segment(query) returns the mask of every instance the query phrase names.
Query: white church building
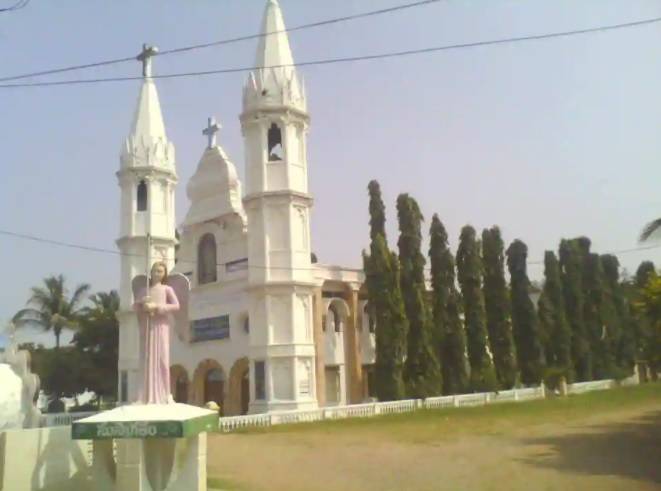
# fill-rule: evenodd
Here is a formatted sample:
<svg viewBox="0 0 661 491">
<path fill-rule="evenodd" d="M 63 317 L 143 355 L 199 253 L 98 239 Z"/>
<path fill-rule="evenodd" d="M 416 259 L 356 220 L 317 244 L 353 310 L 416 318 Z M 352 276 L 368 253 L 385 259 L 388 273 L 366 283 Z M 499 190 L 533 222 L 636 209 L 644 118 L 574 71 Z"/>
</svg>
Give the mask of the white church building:
<svg viewBox="0 0 661 491">
<path fill-rule="evenodd" d="M 211 118 L 204 134 L 209 138 L 194 175 L 185 187 L 191 205 L 182 221 L 174 216 L 177 176 L 174 144 L 168 140 L 150 61 L 156 50 L 146 46 L 141 55 L 144 76 L 131 131 L 122 148 L 118 178 L 121 194 L 121 225 L 117 243 L 121 253 L 119 377 L 119 400 L 133 400 L 137 386 L 139 360 L 137 316 L 132 309 L 131 280 L 146 270 L 147 234 L 151 237 L 151 258 L 165 261 L 171 270 L 187 275 L 191 284 L 187 322 L 174 328 L 171 334 L 171 381 L 174 400 L 200 405 L 212 400 L 220 404 L 224 415 L 231 415 L 359 403 L 367 398 L 374 359 L 374 332 L 367 316 L 363 271 L 313 263 L 310 242 L 310 211 L 314 200 L 309 191 L 306 140 L 309 122 L 304 85 L 295 68 L 278 0 L 267 0 L 261 33 L 277 33 L 260 37 L 255 64 L 256 69 L 248 77 L 243 90 L 243 109 L 240 119 L 245 148 L 245 186 L 238 180 L 236 167 L 214 137 L 218 127 Z"/>
</svg>

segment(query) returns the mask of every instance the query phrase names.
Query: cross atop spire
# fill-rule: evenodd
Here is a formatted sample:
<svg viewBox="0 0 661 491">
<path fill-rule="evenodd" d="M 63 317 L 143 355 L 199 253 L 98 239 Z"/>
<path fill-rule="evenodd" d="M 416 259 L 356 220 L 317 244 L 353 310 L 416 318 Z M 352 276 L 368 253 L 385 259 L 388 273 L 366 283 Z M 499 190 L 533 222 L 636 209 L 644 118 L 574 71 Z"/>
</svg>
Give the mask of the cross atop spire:
<svg viewBox="0 0 661 491">
<path fill-rule="evenodd" d="M 203 135 L 207 136 L 208 140 L 208 144 L 207 148 L 211 148 L 216 146 L 216 133 L 220 130 L 221 126 L 219 123 L 217 123 L 214 117 L 208 117 L 208 124 L 206 128 L 202 132 Z"/>
<path fill-rule="evenodd" d="M 147 44 L 143 44 L 143 48 L 141 53 L 136 57 L 137 60 L 142 62 L 143 66 L 143 77 L 148 78 L 152 76 L 152 67 L 151 58 L 156 55 L 157 55 L 159 50 L 156 46 L 151 46 Z"/>
</svg>

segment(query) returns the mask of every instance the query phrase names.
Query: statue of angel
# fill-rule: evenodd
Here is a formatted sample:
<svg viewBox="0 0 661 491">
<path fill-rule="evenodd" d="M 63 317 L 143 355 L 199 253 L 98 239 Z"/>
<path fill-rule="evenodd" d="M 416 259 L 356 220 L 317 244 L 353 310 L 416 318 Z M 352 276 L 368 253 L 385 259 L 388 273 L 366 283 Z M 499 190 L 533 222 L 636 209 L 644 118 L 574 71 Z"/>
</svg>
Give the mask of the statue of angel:
<svg viewBox="0 0 661 491">
<path fill-rule="evenodd" d="M 188 329 L 187 310 L 189 282 L 185 276 L 177 273 L 168 276 L 166 263 L 156 261 L 151 268 L 151 277 L 148 290 L 146 274 L 137 276 L 131 281 L 135 302 L 132 306 L 138 315 L 140 330 L 140 355 L 142 383 L 138 390 L 138 402 L 144 404 L 165 404 L 173 402 L 170 390 L 170 330 L 173 325 L 180 339 L 187 340 Z"/>
</svg>

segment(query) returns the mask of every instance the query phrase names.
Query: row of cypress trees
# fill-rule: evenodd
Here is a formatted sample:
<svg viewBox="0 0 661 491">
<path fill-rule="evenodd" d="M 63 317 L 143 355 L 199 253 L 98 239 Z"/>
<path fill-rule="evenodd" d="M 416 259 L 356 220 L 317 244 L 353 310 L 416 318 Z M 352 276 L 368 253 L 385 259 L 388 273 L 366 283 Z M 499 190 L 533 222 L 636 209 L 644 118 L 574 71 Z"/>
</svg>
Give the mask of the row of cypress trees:
<svg viewBox="0 0 661 491">
<path fill-rule="evenodd" d="M 560 241 L 559 260 L 551 250 L 545 253 L 545 284 L 539 303 L 539 318 L 545 342 L 545 359 L 547 364 L 562 373 L 567 379 L 580 381 L 623 376 L 632 371 L 636 355 L 636 333 L 638 320 L 627 299 L 619 273 L 619 263 L 617 257 L 609 254 L 599 255 L 590 251 L 591 243 L 587 237 Z"/>
<path fill-rule="evenodd" d="M 385 227 L 385 207 L 378 182 L 372 180 L 369 184 L 370 250 L 363 253 L 369 312 L 376 324 L 375 393 L 380 400 L 427 397 L 436 395 L 511 388 L 519 382 L 526 385 L 537 384 L 549 373 L 561 374 L 571 381 L 615 376 L 632 368 L 635 352 L 633 319 L 619 280 L 619 265 L 615 256 L 590 254 L 590 241 L 585 238 L 561 241 L 559 251 L 560 261 L 552 250 L 545 253 L 545 284 L 536 310 L 530 296 L 531 285 L 527 273 L 527 245 L 516 239 L 506 250 L 498 227 L 483 230 L 481 241 L 472 226 L 462 227 L 456 262 L 448 245 L 448 234 L 436 214 L 431 219 L 429 255 L 431 271 L 431 293 L 425 283 L 425 257 L 422 253 L 422 214 L 416 201 L 407 194 L 400 194 L 396 203 L 399 226 L 398 253 L 389 250 Z M 511 276 L 509 288 L 505 278 L 505 263 Z"/>
</svg>

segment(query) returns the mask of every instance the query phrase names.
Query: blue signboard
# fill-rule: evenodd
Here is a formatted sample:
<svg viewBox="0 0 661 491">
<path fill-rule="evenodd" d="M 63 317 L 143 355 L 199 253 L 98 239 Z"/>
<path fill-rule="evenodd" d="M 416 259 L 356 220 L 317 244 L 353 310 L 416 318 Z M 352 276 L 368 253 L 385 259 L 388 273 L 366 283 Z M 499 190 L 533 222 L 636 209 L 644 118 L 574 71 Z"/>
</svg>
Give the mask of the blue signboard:
<svg viewBox="0 0 661 491">
<path fill-rule="evenodd" d="M 229 338 L 230 334 L 230 325 L 229 314 L 205 319 L 193 320 L 191 324 L 192 330 L 192 341 L 194 342 Z"/>
</svg>

